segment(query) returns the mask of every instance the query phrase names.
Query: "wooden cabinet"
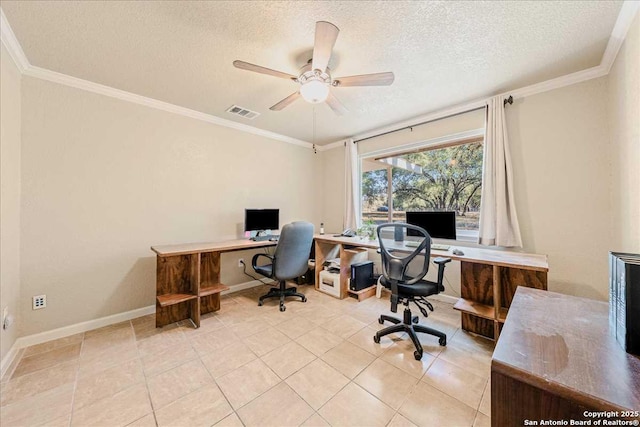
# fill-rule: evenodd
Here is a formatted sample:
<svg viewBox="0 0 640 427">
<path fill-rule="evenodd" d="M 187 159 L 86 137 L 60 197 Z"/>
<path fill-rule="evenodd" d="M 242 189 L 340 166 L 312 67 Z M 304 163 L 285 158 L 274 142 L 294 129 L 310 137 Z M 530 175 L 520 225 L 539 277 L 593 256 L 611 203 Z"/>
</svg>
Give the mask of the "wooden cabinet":
<svg viewBox="0 0 640 427">
<path fill-rule="evenodd" d="M 156 296 L 156 328 L 182 320 L 190 319 L 196 327 L 200 327 L 200 315 L 219 310 L 220 306 L 220 293 L 230 288 L 220 282 L 220 259 L 221 253 L 277 245 L 269 241 L 257 242 L 246 240 L 236 240 L 227 242 L 211 243 L 202 243 L 156 246 L 150 247 L 157 255 Z"/>
</svg>

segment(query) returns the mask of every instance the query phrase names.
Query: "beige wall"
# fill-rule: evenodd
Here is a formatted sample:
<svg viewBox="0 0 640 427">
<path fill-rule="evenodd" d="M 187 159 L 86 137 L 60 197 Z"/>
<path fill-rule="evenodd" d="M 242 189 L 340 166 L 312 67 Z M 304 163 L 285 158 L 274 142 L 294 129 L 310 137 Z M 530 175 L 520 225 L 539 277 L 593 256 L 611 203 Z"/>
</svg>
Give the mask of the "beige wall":
<svg viewBox="0 0 640 427">
<path fill-rule="evenodd" d="M 608 95 L 609 121 L 611 133 L 612 169 L 611 205 L 617 207 L 612 216 L 613 243 L 612 250 L 624 252 L 640 253 L 640 14 L 637 14 L 634 21 L 620 50 L 608 77 L 609 91 Z"/>
<path fill-rule="evenodd" d="M 605 77 L 517 100 L 507 108 L 506 117 L 512 152 L 516 203 L 525 251 L 549 255 L 549 290 L 597 299 L 608 299 L 607 254 L 611 247 L 610 217 L 617 207 L 610 205 L 609 195 L 610 183 L 610 149 L 606 107 L 607 87 Z"/>
<path fill-rule="evenodd" d="M 10 312 L 17 320 L 19 317 L 20 273 L 20 205 L 21 125 L 21 75 L 2 43 L 0 45 L 0 200 L 0 320 L 3 308 L 8 307 Z M 4 359 L 18 336 L 18 321 L 10 329 L 5 330 L 0 327 L 0 359 Z"/>
<path fill-rule="evenodd" d="M 324 184 L 321 196 L 322 204 L 321 208 L 322 218 L 327 233 L 338 233 L 342 231 L 344 227 L 345 185 L 345 151 L 343 145 L 336 148 L 319 152 L 322 166 L 322 180 Z"/>
<path fill-rule="evenodd" d="M 320 219 L 317 196 L 313 190 L 321 162 L 312 150 L 52 83 L 27 77 L 23 80 L 22 197 L 22 308 L 25 317 L 20 334 L 26 335 L 155 304 L 155 261 L 149 245 L 219 240 L 239 237 L 245 208 L 280 208 L 281 224 L 295 220 L 308 220 L 318 226 Z M 235 252 L 222 257 L 222 282 L 231 285 L 250 281 L 236 265 L 238 256 L 249 262 L 252 252 Z M 48 306 L 45 310 L 31 311 L 30 296 L 46 293 Z"/>
</svg>

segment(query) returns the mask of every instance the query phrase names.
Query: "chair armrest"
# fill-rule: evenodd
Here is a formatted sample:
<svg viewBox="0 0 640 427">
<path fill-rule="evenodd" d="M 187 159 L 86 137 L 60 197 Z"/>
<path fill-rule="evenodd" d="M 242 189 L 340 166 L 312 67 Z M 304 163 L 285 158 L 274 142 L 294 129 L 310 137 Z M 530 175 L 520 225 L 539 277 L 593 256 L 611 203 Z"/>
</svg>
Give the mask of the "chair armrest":
<svg viewBox="0 0 640 427">
<path fill-rule="evenodd" d="M 438 266 L 443 265 L 451 261 L 451 258 L 439 257 L 437 257 L 433 259 L 433 261 L 434 263 L 440 265 Z"/>
<path fill-rule="evenodd" d="M 438 265 L 438 275 L 437 284 L 439 289 L 444 290 L 443 284 L 444 272 L 447 263 L 451 262 L 451 258 L 439 257 L 433 258 L 433 262 Z"/>
<path fill-rule="evenodd" d="M 251 263 L 252 267 L 258 266 L 257 265 L 257 261 L 260 256 L 268 258 L 273 264 L 273 256 L 261 253 L 258 253 L 253 256 Z"/>
</svg>

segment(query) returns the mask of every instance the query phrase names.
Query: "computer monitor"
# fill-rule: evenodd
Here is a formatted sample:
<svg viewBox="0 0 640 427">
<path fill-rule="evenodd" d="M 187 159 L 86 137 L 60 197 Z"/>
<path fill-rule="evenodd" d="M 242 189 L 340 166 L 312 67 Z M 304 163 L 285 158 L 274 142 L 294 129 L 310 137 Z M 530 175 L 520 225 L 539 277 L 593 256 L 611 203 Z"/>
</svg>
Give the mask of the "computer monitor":
<svg viewBox="0 0 640 427">
<path fill-rule="evenodd" d="M 418 226 L 426 230 L 432 238 L 456 239 L 456 220 L 454 211 L 442 211 L 438 212 L 406 212 L 406 222 L 409 224 Z M 407 228 L 407 236 L 421 236 L 418 232 Z"/>
<path fill-rule="evenodd" d="M 244 223 L 245 231 L 256 231 L 275 230 L 279 229 L 279 209 L 245 209 L 245 219 Z"/>
</svg>

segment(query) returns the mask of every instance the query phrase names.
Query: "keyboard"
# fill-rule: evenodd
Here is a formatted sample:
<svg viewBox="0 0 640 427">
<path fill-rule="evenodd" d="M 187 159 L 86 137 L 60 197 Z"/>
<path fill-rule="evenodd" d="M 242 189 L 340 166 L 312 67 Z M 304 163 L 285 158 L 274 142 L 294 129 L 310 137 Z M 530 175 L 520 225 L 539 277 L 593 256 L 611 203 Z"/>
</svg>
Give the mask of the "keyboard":
<svg viewBox="0 0 640 427">
<path fill-rule="evenodd" d="M 438 244 L 433 243 L 435 244 L 431 244 L 431 249 L 436 250 L 440 250 L 447 251 L 450 249 L 450 245 Z M 417 241 L 407 241 L 404 243 L 406 247 L 417 247 L 419 246 L 421 242 Z"/>
</svg>

